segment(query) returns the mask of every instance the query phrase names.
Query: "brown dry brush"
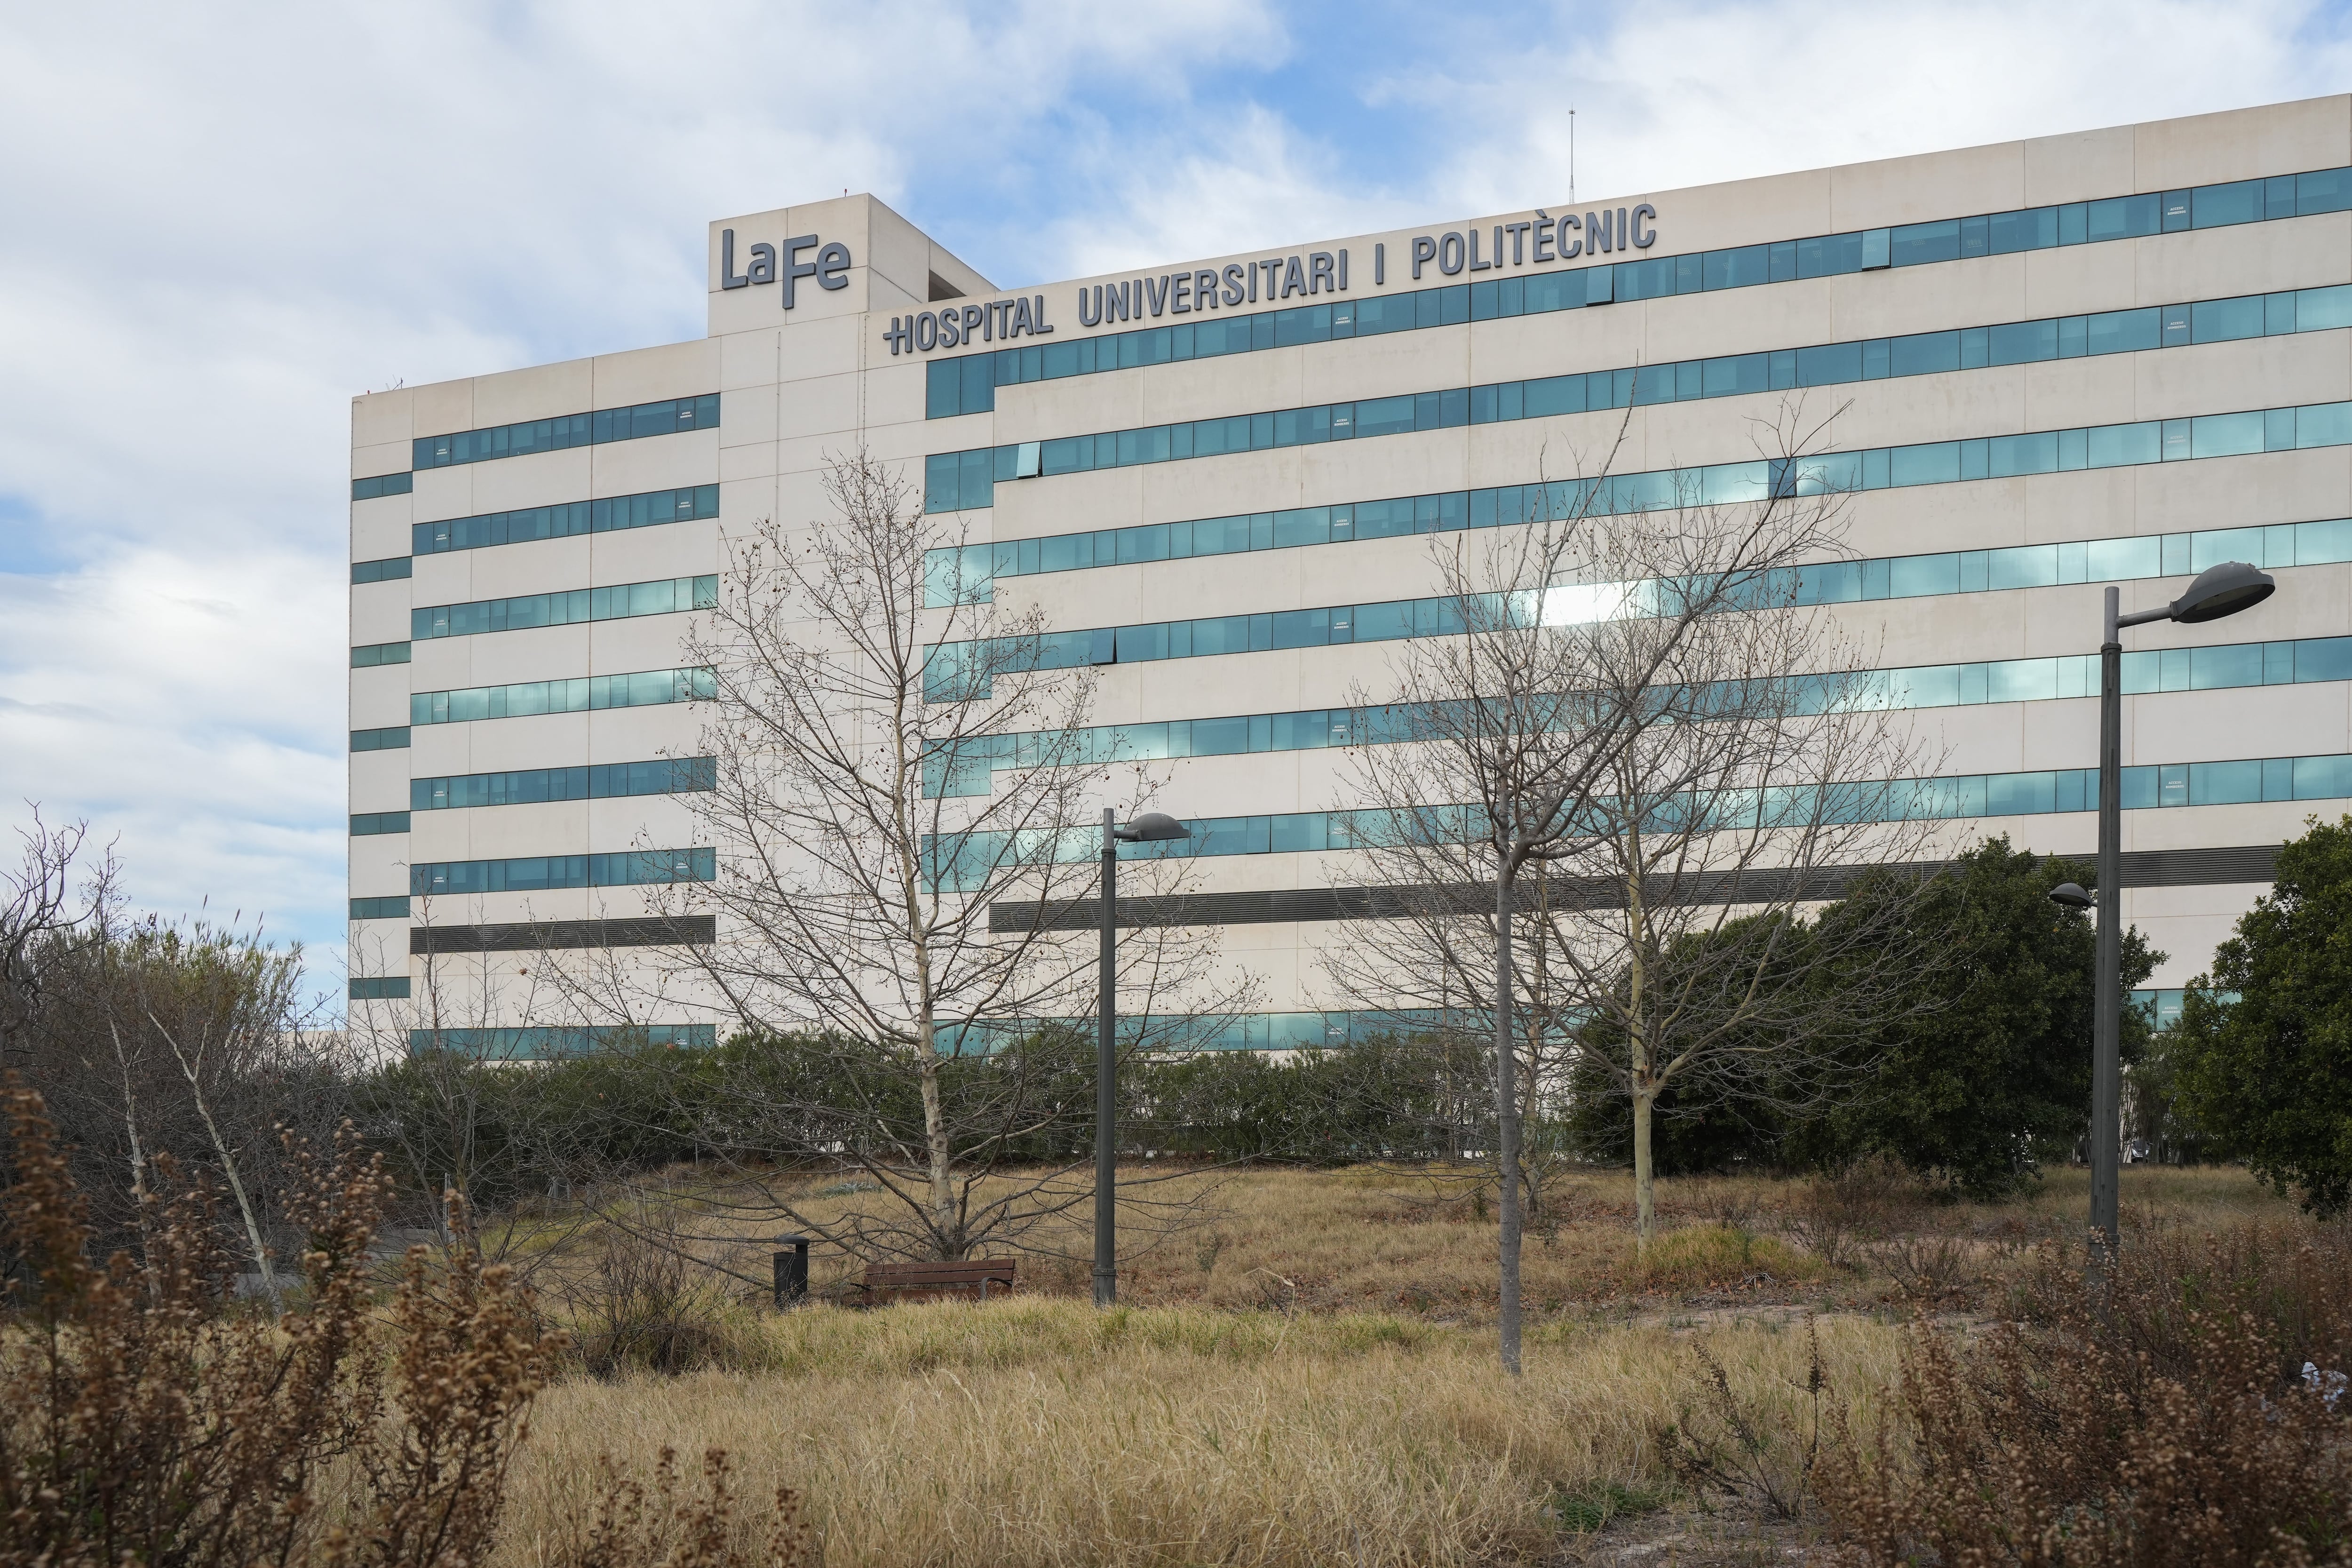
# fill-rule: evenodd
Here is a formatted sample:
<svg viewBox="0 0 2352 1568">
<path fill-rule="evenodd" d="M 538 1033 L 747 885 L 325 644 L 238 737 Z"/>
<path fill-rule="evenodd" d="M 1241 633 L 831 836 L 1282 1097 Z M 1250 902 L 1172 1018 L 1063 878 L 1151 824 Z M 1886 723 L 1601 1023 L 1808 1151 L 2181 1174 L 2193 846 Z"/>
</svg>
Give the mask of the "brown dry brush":
<svg viewBox="0 0 2352 1568">
<path fill-rule="evenodd" d="M 305 1235 L 299 1302 L 278 1320 L 235 1309 L 235 1262 L 222 1246 L 212 1191 L 163 1165 L 146 1204 L 144 1256 L 90 1262 L 89 1215 L 38 1095 L 12 1080 L 0 1092 L 12 1136 L 10 1184 L 0 1194 L 0 1243 L 17 1264 L 0 1334 L 0 1562 L 53 1564 L 452 1564 L 478 1562 L 487 1549 L 529 1402 L 552 1369 L 557 1342 L 539 1332 L 527 1300 L 503 1273 L 462 1252 L 439 1267 L 412 1249 L 383 1321 L 376 1319 L 368 1247 L 391 1184 L 346 1129 L 328 1157 L 289 1138 L 295 1179 L 287 1218 Z"/>
<path fill-rule="evenodd" d="M 2352 1401 L 2336 1380 L 2352 1342 L 2352 1246 L 2340 1229 L 2260 1227 L 2261 1235 L 2134 1237 L 2106 1286 L 2046 1254 L 2019 1292 L 2019 1317 L 1969 1335 L 1917 1322 L 1908 1333 L 1900 1381 L 1866 1438 L 1842 1432 L 1820 1468 L 1818 1492 L 1843 1535 L 1868 1562 L 2152 1568 L 2352 1563 Z"/>
<path fill-rule="evenodd" d="M 740 1552 L 731 1461 L 723 1448 L 705 1451 L 703 1496 L 681 1498 L 674 1448 L 660 1449 L 650 1500 L 642 1482 L 622 1472 L 607 1456 L 600 1460 L 602 1495 L 585 1542 L 565 1559 L 565 1568 L 635 1568 L 638 1564 L 659 1563 L 665 1568 L 726 1568 L 740 1562 L 759 1561 L 778 1568 L 818 1568 L 823 1552 L 796 1490 L 779 1485 L 758 1558 Z"/>
</svg>

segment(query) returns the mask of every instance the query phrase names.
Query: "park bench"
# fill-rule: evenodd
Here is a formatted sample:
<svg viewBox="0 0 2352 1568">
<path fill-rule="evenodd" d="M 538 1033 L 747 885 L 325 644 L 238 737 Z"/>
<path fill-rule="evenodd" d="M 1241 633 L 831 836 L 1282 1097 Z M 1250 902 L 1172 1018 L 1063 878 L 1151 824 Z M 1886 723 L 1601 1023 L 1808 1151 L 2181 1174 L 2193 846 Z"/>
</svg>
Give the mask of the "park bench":
<svg viewBox="0 0 2352 1568">
<path fill-rule="evenodd" d="M 867 1265 L 863 1275 L 863 1306 L 965 1297 L 986 1300 L 992 1292 L 1011 1292 L 1016 1286 L 1016 1260 L 1011 1258 L 967 1260 Z"/>
</svg>

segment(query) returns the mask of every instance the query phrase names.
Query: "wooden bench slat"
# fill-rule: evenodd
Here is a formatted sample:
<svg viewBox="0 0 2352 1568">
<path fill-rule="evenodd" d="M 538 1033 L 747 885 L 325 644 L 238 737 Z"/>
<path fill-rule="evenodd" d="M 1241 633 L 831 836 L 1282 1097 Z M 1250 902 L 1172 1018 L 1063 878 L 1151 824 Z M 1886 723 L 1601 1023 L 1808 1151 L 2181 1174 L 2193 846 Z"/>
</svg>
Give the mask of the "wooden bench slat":
<svg viewBox="0 0 2352 1568">
<path fill-rule="evenodd" d="M 863 1287 L 866 1305 L 958 1297 L 987 1299 L 993 1288 L 1010 1291 L 1017 1287 L 1017 1258 L 990 1258 L 892 1264 L 869 1264 L 864 1271 Z"/>
<path fill-rule="evenodd" d="M 1009 1266 L 974 1268 L 898 1266 L 869 1268 L 864 1277 L 867 1286 L 887 1286 L 975 1282 L 984 1279 L 1000 1282 L 1012 1282 L 1015 1278 L 1015 1270 Z"/>
</svg>

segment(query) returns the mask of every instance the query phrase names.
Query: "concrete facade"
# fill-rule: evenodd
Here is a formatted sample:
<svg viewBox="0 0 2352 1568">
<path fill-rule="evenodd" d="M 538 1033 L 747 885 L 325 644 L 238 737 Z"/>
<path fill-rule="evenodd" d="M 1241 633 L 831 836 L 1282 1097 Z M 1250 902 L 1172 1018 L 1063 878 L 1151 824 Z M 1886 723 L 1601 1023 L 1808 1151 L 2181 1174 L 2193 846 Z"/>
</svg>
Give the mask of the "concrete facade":
<svg viewBox="0 0 2352 1568">
<path fill-rule="evenodd" d="M 2150 307 L 2168 325 L 2154 346 L 1981 362 L 1807 389 L 1840 452 L 2155 423 L 2179 458 L 1868 489 L 1852 499 L 1850 545 L 1874 560 L 2326 522 L 2352 516 L 2352 447 L 2296 426 L 2321 434 L 2352 394 L 2352 316 L 2332 290 L 2352 285 L 2352 207 L 2326 172 L 2352 169 L 2352 98 L 2336 98 L 1578 205 L 1578 215 L 1632 214 L 1604 256 L 1534 260 L 1536 222 L 1561 237 L 1562 205 L 1001 291 L 873 197 L 849 196 L 712 223 L 706 339 L 358 397 L 352 418 L 352 561 L 383 575 L 352 586 L 353 647 L 407 644 L 405 660 L 352 669 L 352 730 L 407 733 L 352 755 L 350 811 L 373 828 L 351 838 L 353 975 L 389 982 L 424 973 L 408 948 L 422 913 L 385 914 L 420 865 L 687 847 L 693 828 L 683 805 L 662 795 L 413 810 L 412 780 L 636 762 L 692 752 L 703 720 L 690 702 L 415 723 L 415 694 L 671 669 L 689 612 L 412 640 L 415 608 L 721 573 L 729 531 L 820 516 L 825 458 L 860 445 L 924 478 L 928 458 L 973 452 L 1020 468 L 1025 443 L 1607 370 L 1864 342 L 2060 319 L 2057 342 Z M 987 542 L 1521 484 L 1614 435 L 1622 410 L 1502 420 L 994 481 L 982 506 L 942 510 Z M 2189 764 L 2328 758 L 2352 753 L 2352 685 L 2314 649 L 2305 676 L 2227 685 L 2166 676 L 2125 705 L 2125 765 L 2183 770 L 2123 816 L 2126 852 L 2273 847 L 2340 796 L 2202 784 Z M 1610 302 L 1388 331 L 995 384 L 986 411 L 939 415 L 935 364 L 974 350 L 916 346 L 916 321 L 971 305 L 991 310 L 987 353 L 1049 352 L 1115 334 L 1327 306 L 1338 312 L 1422 290 L 1512 284 L 1618 267 Z M 1373 604 L 1434 592 L 1427 540 L 1407 535 L 1000 577 L 999 603 L 1036 605 L 1057 629 Z M 2102 576 L 2061 567 L 2057 583 L 1856 602 L 1837 612 L 1882 639 L 1890 668 L 2094 654 Z M 1380 647 L 1355 643 L 1105 667 L 1098 721 L 1134 723 L 1339 707 L 1384 668 Z M 2126 632 L 2128 651 L 2330 639 L 2352 631 L 2352 564 L 2306 533 L 2269 536 L 2278 594 L 2252 616 Z M 1954 775 L 2084 769 L 2095 763 L 2095 700 L 2060 698 L 1954 706 L 1937 717 Z M 1188 817 L 1322 811 L 1340 789 L 1339 752 L 1302 751 L 1173 762 L 1163 798 Z M 2265 885 L 2222 879 L 2210 856 L 2126 889 L 2124 913 L 2169 956 L 2151 984 L 2179 987 Z M 1731 462 L 1753 456 L 1748 430 L 1790 395 L 1780 390 L 1654 402 L 1632 408 L 1620 472 Z M 478 547 L 419 552 L 418 524 L 715 486 L 715 516 Z M 419 467 L 427 438 L 718 395 L 716 426 Z M 1863 268 L 1733 287 L 1700 286 L 1645 298 L 1623 264 L 1858 235 Z M 580 921 L 643 912 L 641 890 L 608 886 L 446 898 L 434 923 Z M 1336 927 L 1272 923 L 1227 929 L 1282 1011 L 1326 1005 L 1313 955 Z M 1213 307 L 1083 326 L 1080 300 L 1186 273 L 1216 275 Z M 2061 810 L 1954 822 L 1950 842 L 2002 832 L 2025 847 L 2089 857 L 2095 815 Z M 1320 888 L 1330 879 L 1319 855 L 1265 853 L 1202 862 L 1211 889 Z M 2220 542 L 2184 543 L 2120 585 L 2126 612 L 2168 601 Z M 1414 275 L 1416 240 L 1476 236 L 1482 268 Z M 506 977 L 479 1017 L 522 1021 L 528 958 L 467 960 Z M 1347 288 L 1281 296 L 1290 258 L 1346 257 Z M 809 275 L 729 287 L 763 244 Z M 1006 342 L 992 306 L 1041 300 L 1044 321 Z M 1937 224 L 1990 216 L 1936 260 Z M 2157 229 L 2113 237 L 2096 228 L 2147 210 Z M 1997 253 L 2041 223 L 2063 238 Z M 1264 298 L 1225 304 L 1238 273 Z M 2263 410 L 2253 425 L 2193 422 Z"/>
</svg>

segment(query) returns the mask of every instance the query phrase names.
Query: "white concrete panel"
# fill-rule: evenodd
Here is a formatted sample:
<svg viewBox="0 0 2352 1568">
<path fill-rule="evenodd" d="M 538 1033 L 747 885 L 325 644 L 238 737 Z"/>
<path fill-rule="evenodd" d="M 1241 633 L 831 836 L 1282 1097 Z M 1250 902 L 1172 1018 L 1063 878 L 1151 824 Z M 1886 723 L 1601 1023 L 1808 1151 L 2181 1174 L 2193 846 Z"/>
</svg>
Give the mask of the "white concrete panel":
<svg viewBox="0 0 2352 1568">
<path fill-rule="evenodd" d="M 406 582 L 355 585 L 351 592 L 351 642 L 360 646 L 404 640 L 409 636 L 410 620 Z"/>
<path fill-rule="evenodd" d="M 355 451 L 370 446 L 389 445 L 404 447 L 417 432 L 414 425 L 415 400 L 412 392 L 404 387 L 356 396 L 352 399 L 352 446 Z"/>
<path fill-rule="evenodd" d="M 2340 167 L 2352 163 L 2352 97 L 2337 96 L 2144 123 L 2135 127 L 2135 188 L 2148 190 L 2240 180 L 2259 175 Z"/>
<path fill-rule="evenodd" d="M 592 480 L 596 495 L 626 495 L 709 482 L 719 478 L 719 430 L 693 430 L 658 437 L 614 442 L 587 448 L 592 457 Z"/>
<path fill-rule="evenodd" d="M 567 362 L 474 377 L 471 416 L 477 428 L 569 416 L 591 411 L 595 405 L 594 363 L 587 359 Z M 417 435 L 439 434 L 443 431 L 418 429 Z"/>
<path fill-rule="evenodd" d="M 409 554 L 413 541 L 407 496 L 353 503 L 351 534 L 352 560 L 371 561 Z"/>
</svg>

